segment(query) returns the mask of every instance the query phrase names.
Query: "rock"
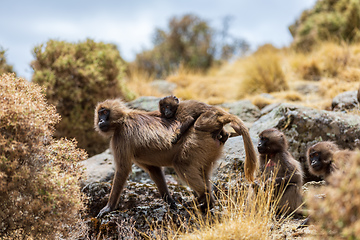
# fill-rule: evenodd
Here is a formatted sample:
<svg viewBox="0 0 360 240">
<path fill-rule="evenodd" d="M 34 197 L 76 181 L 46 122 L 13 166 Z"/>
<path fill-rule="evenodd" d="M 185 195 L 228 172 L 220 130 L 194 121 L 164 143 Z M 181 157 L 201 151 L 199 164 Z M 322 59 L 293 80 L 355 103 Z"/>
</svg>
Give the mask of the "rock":
<svg viewBox="0 0 360 240">
<path fill-rule="evenodd" d="M 321 181 L 312 181 L 305 183 L 302 187 L 302 189 L 304 193 L 309 191 L 309 189 L 313 188 L 317 188 L 321 187 L 326 186 L 326 182 L 323 180 Z"/>
<path fill-rule="evenodd" d="M 260 109 L 256 106 L 251 103 L 251 101 L 247 100 L 241 100 L 234 102 L 230 103 L 226 103 L 218 105 L 220 107 L 226 110 L 230 113 L 239 117 L 244 123 L 249 129 L 254 122 L 260 117 Z M 228 125 L 225 125 L 225 130 L 231 133 L 231 137 L 239 135 Z"/>
<path fill-rule="evenodd" d="M 87 208 L 87 215 L 90 216 L 96 216 L 99 212 L 107 203 L 109 194 L 111 190 L 111 184 L 107 182 L 93 182 L 88 184 L 82 188 L 82 191 L 88 198 L 86 202 Z"/>
<path fill-rule="evenodd" d="M 242 136 L 237 136 L 228 139 L 225 144 L 222 157 L 217 161 L 217 166 L 214 170 L 213 181 L 218 183 L 231 180 L 238 181 L 243 177 L 243 166 L 245 158 L 245 153 L 244 144 Z M 251 138 L 255 147 L 257 145 L 256 138 Z"/>
<path fill-rule="evenodd" d="M 295 91 L 305 95 L 313 93 L 315 93 L 319 92 L 319 85 L 317 83 L 307 82 L 306 83 L 302 83 L 298 84 L 295 85 Z M 320 80 L 318 79 L 314 79 L 314 81 Z"/>
<path fill-rule="evenodd" d="M 115 169 L 114 158 L 109 149 L 108 149 L 103 153 L 99 154 L 81 162 L 85 169 L 85 173 L 84 178 L 81 182 L 81 186 L 83 187 L 89 184 L 99 182 L 108 182 L 112 181 L 114 175 Z M 132 164 L 132 171 L 130 174 L 128 179 L 135 182 L 144 183 L 153 183 L 149 176 L 144 170 L 137 166 L 138 165 Z M 169 173 L 169 176 L 166 176 L 167 181 L 172 182 L 176 182 L 170 174 L 172 174 L 175 172 L 165 169 L 165 173 Z"/>
<path fill-rule="evenodd" d="M 270 104 L 261 109 L 261 116 L 266 114 L 270 112 L 275 108 L 279 106 L 281 103 L 273 103 L 271 104 Z"/>
<path fill-rule="evenodd" d="M 156 230 L 154 227 L 173 224 L 179 226 L 185 222 L 195 221 L 195 219 L 191 219 L 191 215 L 190 211 L 181 205 L 192 201 L 193 195 L 188 188 L 177 185 L 169 184 L 169 189 L 175 199 L 178 203 L 178 210 L 169 209 L 169 206 L 162 200 L 154 183 L 149 184 L 139 183 L 128 181 L 127 185 L 120 196 L 118 210 L 109 213 L 99 219 L 93 218 L 87 222 L 91 230 L 88 234 L 92 240 L 101 235 L 106 239 L 112 239 L 112 237 L 117 236 L 125 230 L 128 238 L 121 234 L 122 239 L 140 239 L 141 233 L 145 233 L 150 236 L 155 234 Z M 107 189 L 105 183 L 94 183 L 89 185 L 83 190 L 90 198 L 89 202 L 90 214 L 95 217 L 101 208 L 105 206 L 108 196 L 110 189 Z M 101 199 L 103 205 L 101 207 L 96 202 L 99 190 L 105 197 Z M 105 188 L 107 193 L 102 192 Z M 107 229 L 105 231 L 100 229 Z"/>
<path fill-rule="evenodd" d="M 332 102 L 332 110 L 335 111 L 347 112 L 348 111 L 355 108 L 358 108 L 359 103 L 357 99 L 357 91 L 348 91 L 340 94 L 335 97 Z"/>
<path fill-rule="evenodd" d="M 127 106 L 131 108 L 136 109 L 148 111 L 154 111 L 159 110 L 159 104 L 158 106 L 159 100 L 162 98 L 150 96 L 143 96 L 145 97 L 140 97 L 130 102 L 126 103 Z"/>
<path fill-rule="evenodd" d="M 219 105 L 221 107 L 228 110 L 228 112 L 239 117 L 242 121 L 252 123 L 256 121 L 260 116 L 260 109 L 256 106 L 251 103 L 251 101 L 247 100 L 240 100 L 242 101 L 238 101 L 230 103 L 226 103 Z"/>
<path fill-rule="evenodd" d="M 90 183 L 99 182 L 106 182 L 112 180 L 112 179 L 114 175 L 115 168 L 113 160 L 113 156 L 110 151 L 109 149 L 104 152 L 100 154 L 94 156 L 88 159 L 81 162 L 79 163 L 84 166 L 85 170 L 85 174 L 84 179 L 81 180 L 81 185 L 84 186 Z"/>
<path fill-rule="evenodd" d="M 284 132 L 289 142 L 289 150 L 295 158 L 301 162 L 306 174 L 305 177 L 305 181 L 318 180 L 309 174 L 306 164 L 306 151 L 308 147 L 320 141 L 333 141 L 343 148 L 355 149 L 356 147 L 360 147 L 360 116 L 338 112 L 319 110 L 287 104 L 281 104 L 255 122 L 250 130 L 250 135 L 257 138 L 257 137 L 260 132 L 266 129 L 274 127 Z"/>
<path fill-rule="evenodd" d="M 150 83 L 150 86 L 157 90 L 160 93 L 166 95 L 173 95 L 173 93 L 177 86 L 175 83 L 172 83 L 165 80 L 154 80 L 154 81 Z"/>
<path fill-rule="evenodd" d="M 275 98 L 275 97 L 268 93 L 263 93 L 259 94 L 260 96 L 267 99 L 274 100 Z"/>
</svg>

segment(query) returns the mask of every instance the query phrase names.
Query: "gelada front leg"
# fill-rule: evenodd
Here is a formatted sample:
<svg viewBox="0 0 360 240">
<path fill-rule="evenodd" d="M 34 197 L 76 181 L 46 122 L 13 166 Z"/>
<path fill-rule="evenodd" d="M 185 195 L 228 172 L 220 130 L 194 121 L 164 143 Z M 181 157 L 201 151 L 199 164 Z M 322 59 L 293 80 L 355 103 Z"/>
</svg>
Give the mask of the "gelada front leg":
<svg viewBox="0 0 360 240">
<path fill-rule="evenodd" d="M 174 200 L 171 196 L 166 183 L 164 174 L 161 168 L 161 167 L 145 165 L 143 165 L 137 164 L 144 169 L 149 173 L 150 177 L 155 183 L 158 189 L 160 194 L 164 201 L 165 201 L 169 204 L 170 208 L 176 210 L 174 209 L 178 209 Z"/>
<path fill-rule="evenodd" d="M 99 215 L 98 213 L 97 218 L 99 218 L 103 216 L 107 213 L 113 211 L 116 207 L 118 203 L 120 195 L 124 187 L 126 181 L 131 169 L 131 167 L 127 169 L 123 168 L 121 172 L 117 171 L 116 170 L 115 174 L 111 191 L 109 199 L 107 204 L 104 208 L 100 210 Z"/>
</svg>

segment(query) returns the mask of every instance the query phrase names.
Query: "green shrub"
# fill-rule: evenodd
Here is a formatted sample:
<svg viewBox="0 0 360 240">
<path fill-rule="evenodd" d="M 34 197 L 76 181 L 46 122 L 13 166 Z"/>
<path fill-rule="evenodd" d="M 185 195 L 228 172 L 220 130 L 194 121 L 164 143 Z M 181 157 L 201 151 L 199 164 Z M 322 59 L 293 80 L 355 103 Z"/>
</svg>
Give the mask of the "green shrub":
<svg viewBox="0 0 360 240">
<path fill-rule="evenodd" d="M 55 141 L 52 137 L 54 126 L 60 119 L 54 106 L 47 104 L 42 88 L 21 78 L 15 78 L 15 74 L 3 74 L 0 78 L 0 180 L 0 238 L 21 239 L 30 237 L 34 239 L 51 239 L 55 236 L 67 236 L 71 230 L 71 236 L 84 230 L 78 227 L 74 232 L 71 227 L 79 223 L 79 211 L 83 209 L 83 197 L 80 191 L 78 181 L 81 171 L 77 161 L 86 159 L 88 155 L 82 150 L 76 148 L 76 142 L 63 139 Z"/>
<path fill-rule="evenodd" d="M 360 175 L 360 152 L 358 152 L 356 156 L 348 161 L 344 166 L 329 179 L 329 184 L 323 187 L 311 190 L 307 195 L 307 203 L 310 209 L 315 214 L 311 214 L 311 217 L 315 224 L 319 229 L 318 235 L 320 239 L 358 239 L 360 235 L 360 220 L 358 216 L 360 215 L 360 183 L 358 179 Z"/>
<path fill-rule="evenodd" d="M 143 51 L 137 55 L 132 68 L 138 68 L 138 71 L 144 71 L 159 78 L 165 77 L 178 71 L 180 67 L 194 72 L 198 72 L 202 73 L 207 71 L 211 67 L 222 62 L 218 60 L 228 60 L 237 55 L 241 55 L 245 53 L 249 50 L 249 45 L 245 40 L 236 38 L 228 34 L 230 17 L 223 18 L 223 28 L 219 31 L 211 27 L 208 22 L 192 14 L 185 14 L 184 16 L 178 17 L 172 17 L 169 22 L 167 29 L 156 29 L 153 38 L 153 49 Z M 216 36 L 221 32 L 221 37 Z"/>
<path fill-rule="evenodd" d="M 244 70 L 243 79 L 241 83 L 241 88 L 240 90 L 241 94 L 250 94 L 266 92 L 267 93 L 289 89 L 286 81 L 285 76 L 280 64 L 280 59 L 276 51 L 274 51 L 268 46 L 265 47 L 260 49 L 260 51 L 256 52 L 251 56 L 246 59 L 243 64 Z"/>
<path fill-rule="evenodd" d="M 7 73 L 14 72 L 13 67 L 14 66 L 9 65 L 7 62 L 5 55 L 6 51 L 0 46 L 0 75 L 4 73 Z"/>
<path fill-rule="evenodd" d="M 180 18 L 173 17 L 169 22 L 168 27 L 169 31 L 157 29 L 154 35 L 154 48 L 137 54 L 135 62 L 137 67 L 151 73 L 155 73 L 157 77 L 161 77 L 166 76 L 178 69 L 181 63 L 186 68 L 194 70 L 206 70 L 211 66 L 214 57 L 213 38 L 213 31 L 209 26 L 207 22 L 192 14 L 187 14 Z"/>
<path fill-rule="evenodd" d="M 312 50 L 313 46 L 318 43 L 324 41 L 333 41 L 360 42 L 360 2 L 357 0 L 318 0 L 312 9 L 304 11 L 299 19 L 294 24 L 289 27 L 289 29 L 294 39 L 292 45 L 295 49 L 303 51 L 308 51 Z"/>
<path fill-rule="evenodd" d="M 122 81 L 124 72 L 125 64 L 115 46 L 111 44 L 97 43 L 89 39 L 84 42 L 74 43 L 69 43 L 62 41 L 49 40 L 45 45 L 41 45 L 34 48 L 34 55 L 36 59 L 31 63 L 34 70 L 32 81 L 46 87 L 46 96 L 50 104 L 55 105 L 62 118 L 57 128 L 56 137 L 63 137 L 76 138 L 79 143 L 79 147 L 86 149 L 90 155 L 101 152 L 108 147 L 108 141 L 98 136 L 93 129 L 93 112 L 97 102 L 110 98 L 121 97 L 126 99 L 130 96 Z"/>
</svg>

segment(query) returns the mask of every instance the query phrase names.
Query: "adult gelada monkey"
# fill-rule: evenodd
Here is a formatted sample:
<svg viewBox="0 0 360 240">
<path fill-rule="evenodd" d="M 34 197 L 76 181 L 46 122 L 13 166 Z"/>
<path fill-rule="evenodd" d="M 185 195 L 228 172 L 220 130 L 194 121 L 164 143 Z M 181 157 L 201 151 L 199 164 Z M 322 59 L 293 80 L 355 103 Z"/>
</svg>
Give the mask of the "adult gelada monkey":
<svg viewBox="0 0 360 240">
<path fill-rule="evenodd" d="M 171 95 L 163 98 L 159 101 L 159 110 L 162 117 L 170 119 L 175 119 L 180 121 L 180 127 L 176 129 L 175 133 L 172 140 L 172 143 L 177 143 L 181 137 L 195 122 L 199 118 L 202 113 L 209 111 L 215 111 L 217 112 L 222 110 L 216 107 L 199 101 L 193 100 L 180 101 L 176 96 Z M 218 138 L 221 142 L 225 143 L 229 136 L 229 134 L 222 127 L 219 129 L 217 129 L 212 132 L 214 138 Z"/>
<path fill-rule="evenodd" d="M 213 138 L 217 138 L 222 142 L 226 141 L 228 137 L 228 133 L 222 127 L 230 122 L 231 127 L 239 134 L 243 136 L 245 151 L 246 155 L 246 159 L 254 159 L 250 161 L 245 161 L 245 176 L 251 181 L 253 181 L 253 175 L 254 171 L 257 167 L 257 161 L 254 157 L 256 154 L 247 128 L 241 119 L 227 112 L 220 108 L 206 104 L 205 103 L 193 100 L 189 100 L 180 102 L 175 96 L 167 96 L 159 101 L 159 106 L 162 117 L 169 118 L 174 118 L 180 121 L 180 126 L 176 130 L 175 139 L 172 140 L 173 143 L 178 141 L 182 135 L 193 123 L 196 130 L 209 132 L 212 133 Z"/>
<path fill-rule="evenodd" d="M 100 217 L 106 213 L 115 209 L 127 178 L 131 170 L 132 163 L 135 163 L 147 171 L 152 179 L 155 183 L 163 199 L 170 204 L 170 208 L 176 208 L 175 202 L 171 196 L 167 187 L 161 167 L 164 166 L 172 166 L 175 170 L 180 178 L 187 183 L 198 194 L 198 203 L 205 207 L 211 207 L 214 201 L 211 191 L 210 177 L 214 162 L 220 157 L 223 144 L 213 138 L 209 132 L 197 131 L 191 127 L 176 145 L 171 143 L 171 138 L 179 124 L 177 121 L 171 121 L 143 111 L 130 109 L 119 99 L 114 100 L 107 100 L 98 104 L 95 110 L 95 116 L 94 120 L 95 128 L 100 134 L 107 137 L 111 137 L 110 144 L 114 156 L 115 166 L 115 175 L 109 199 L 107 205 L 102 209 L 98 215 Z M 247 155 L 246 161 L 253 171 L 248 173 L 253 175 L 256 169 L 251 162 L 256 161 L 256 155 Z"/>
<path fill-rule="evenodd" d="M 258 166 L 257 156 L 248 130 L 244 123 L 237 116 L 230 114 L 220 108 L 219 110 L 207 111 L 200 115 L 198 119 L 195 121 L 194 126 L 195 130 L 213 133 L 214 132 L 220 132 L 224 125 L 230 123 L 230 125 L 235 131 L 237 133 L 243 137 L 245 152 L 246 155 L 244 167 L 245 177 L 252 182 L 254 179 L 254 173 Z"/>
<path fill-rule="evenodd" d="M 264 175 L 265 183 L 272 183 L 274 180 L 275 188 L 275 198 L 280 197 L 277 207 L 279 213 L 289 214 L 293 212 L 296 214 L 301 214 L 299 208 L 302 203 L 302 198 L 301 189 L 303 182 L 303 172 L 300 163 L 293 158 L 290 152 L 288 152 L 288 144 L 284 134 L 277 129 L 273 128 L 262 131 L 259 135 L 259 142 L 257 147 L 260 154 L 259 158 L 260 162 L 260 172 Z"/>
<path fill-rule="evenodd" d="M 342 165 L 347 163 L 351 158 L 354 154 L 354 152 L 349 150 L 340 150 L 338 146 L 334 142 L 328 141 L 324 141 L 315 144 L 307 149 L 307 161 L 309 168 L 309 172 L 314 175 L 325 178 L 325 180 L 335 171 Z"/>
</svg>

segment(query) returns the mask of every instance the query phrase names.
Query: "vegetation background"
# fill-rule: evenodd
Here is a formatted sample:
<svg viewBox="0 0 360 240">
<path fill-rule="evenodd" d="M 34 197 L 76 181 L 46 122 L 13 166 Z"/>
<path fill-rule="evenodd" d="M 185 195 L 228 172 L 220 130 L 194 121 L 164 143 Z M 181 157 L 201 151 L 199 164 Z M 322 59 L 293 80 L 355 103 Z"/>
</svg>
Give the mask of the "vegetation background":
<svg viewBox="0 0 360 240">
<path fill-rule="evenodd" d="M 10 233 L 35 237 L 42 234 L 65 234 L 76 221 L 70 217 L 80 212 L 82 199 L 81 191 L 72 185 L 80 172 L 75 163 L 84 158 L 85 152 L 76 148 L 76 143 L 62 138 L 75 138 L 80 148 L 85 149 L 90 156 L 107 149 L 107 143 L 93 132 L 93 109 L 96 103 L 107 98 L 121 97 L 128 101 L 141 96 L 165 96 L 150 84 L 160 78 L 177 85 L 174 94 L 182 99 L 197 99 L 213 105 L 243 99 L 249 99 L 260 108 L 275 102 L 290 102 L 319 109 L 331 109 L 332 98 L 345 91 L 359 89 L 360 81 L 360 2 L 356 0 L 319 0 L 312 9 L 307 10 L 288 28 L 294 39 L 291 45 L 280 49 L 268 44 L 261 46 L 254 52 L 249 52 L 249 44 L 241 38 L 218 42 L 213 30 L 205 20 L 191 14 L 172 18 L 166 29 L 156 29 L 153 39 L 153 49 L 138 53 L 134 62 L 125 62 L 114 45 L 89 39 L 75 43 L 53 40 L 36 46 L 33 50 L 34 59 L 30 66 L 35 70 L 30 83 L 9 74 L 14 68 L 6 62 L 6 51 L 0 48 L 1 105 L 6 107 L 0 111 L 1 154 L 0 169 L 0 190 L 3 194 L 0 216 L 14 216 L 0 227 L 0 234 Z M 35 221 L 33 227 L 29 227 L 24 217 L 29 215 Z M 48 229 L 37 228 L 39 219 L 47 223 Z M 59 193 L 56 189 L 69 179 L 68 186 Z M 23 136 L 29 128 L 36 130 L 29 138 Z M 53 205 L 62 206 L 55 213 L 48 207 Z M 61 196 L 71 192 L 72 197 L 69 201 Z M 344 236 L 354 236 L 354 232 L 349 232 L 345 227 Z M 258 226 L 254 225 L 249 231 L 256 231 Z M 16 215 L 18 209 L 23 209 L 20 216 Z M 318 91 L 303 91 L 304 87 Z M 48 189 L 51 181 L 55 181 L 54 186 Z M 322 224 L 325 229 L 333 226 Z M 224 36 L 226 38 L 226 29 L 224 25 Z M 31 175 L 34 170 L 38 175 Z"/>
</svg>

